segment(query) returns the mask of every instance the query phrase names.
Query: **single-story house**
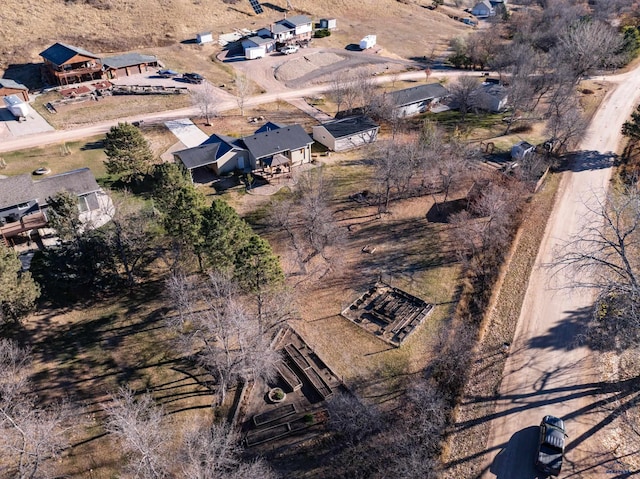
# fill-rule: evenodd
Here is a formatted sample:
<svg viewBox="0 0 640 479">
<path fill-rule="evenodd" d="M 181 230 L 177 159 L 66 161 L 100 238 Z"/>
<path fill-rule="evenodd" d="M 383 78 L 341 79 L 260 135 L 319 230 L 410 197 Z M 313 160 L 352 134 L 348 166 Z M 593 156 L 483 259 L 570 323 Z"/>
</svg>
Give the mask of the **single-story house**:
<svg viewBox="0 0 640 479">
<path fill-rule="evenodd" d="M 430 83 L 388 93 L 387 97 L 391 103 L 396 117 L 404 117 L 414 115 L 428 111 L 434 105 L 440 102 L 440 100 L 448 95 L 447 89 L 439 83 Z"/>
<path fill-rule="evenodd" d="M 195 169 L 205 167 L 211 169 L 217 176 L 237 171 L 269 170 L 281 166 L 291 167 L 311 162 L 311 147 L 313 140 L 303 129 L 300 125 L 285 126 L 269 122 L 260 128 L 252 135 L 240 138 L 234 138 L 217 134 L 213 135 L 199 146 L 175 152 L 174 159 L 192 173 Z"/>
<path fill-rule="evenodd" d="M 10 79 L 6 79 L 0 78 L 0 97 L 15 95 L 22 100 L 29 103 L 29 91 L 27 87 Z"/>
<path fill-rule="evenodd" d="M 216 175 L 222 175 L 230 173 L 237 170 L 244 171 L 249 165 L 249 154 L 242 144 L 241 139 L 220 135 L 214 134 L 199 146 L 175 152 L 174 159 L 180 162 L 190 173 L 197 168 L 206 167 L 211 168 Z"/>
<path fill-rule="evenodd" d="M 39 54 L 44 59 L 44 72 L 50 82 L 59 85 L 64 85 L 99 79 L 103 78 L 102 64 L 99 56 L 81 48 L 58 42 L 48 48 Z"/>
<path fill-rule="evenodd" d="M 266 167 L 273 167 L 274 156 L 278 154 L 287 158 L 289 167 L 298 166 L 311 162 L 311 147 L 313 140 L 304 130 L 301 125 L 296 124 L 266 131 L 262 131 L 251 136 L 245 137 L 241 140 L 250 154 L 251 164 L 253 169 L 263 169 Z"/>
<path fill-rule="evenodd" d="M 158 66 L 158 60 L 156 56 L 150 55 L 145 55 L 137 53 L 127 53 L 119 55 L 107 57 L 101 59 L 107 78 L 112 79 L 124 77 L 156 70 Z"/>
<path fill-rule="evenodd" d="M 343 151 L 358 147 L 365 144 L 376 142 L 379 126 L 367 116 L 353 116 L 324 123 L 321 125 L 313 127 L 313 139 L 317 142 L 322 144 L 332 151 Z"/>
<path fill-rule="evenodd" d="M 507 107 L 508 99 L 508 89 L 502 85 L 494 83 L 485 82 L 480 84 L 473 94 L 473 102 L 474 106 L 483 110 L 491 112 L 498 112 L 502 111 Z"/>
<path fill-rule="evenodd" d="M 302 41 L 311 39 L 313 31 L 312 22 L 310 18 L 305 15 L 296 15 L 284 19 L 274 23 L 268 28 L 261 29 L 257 32 L 259 36 L 268 36 L 280 43 L 285 43 L 295 41 Z"/>
<path fill-rule="evenodd" d="M 78 198 L 78 207 L 80 214 L 80 219 L 86 226 L 97 227 L 107 222 L 111 218 L 113 205 L 110 199 L 97 183 L 94 176 L 89 168 L 82 168 L 64 173 L 50 176 L 38 181 L 33 181 L 30 174 L 24 174 L 0 179 L 0 237 L 8 243 L 9 239 L 21 233 L 45 227 L 47 223 L 46 209 L 50 198 L 63 191 L 75 194 Z"/>
<path fill-rule="evenodd" d="M 520 141 L 513 146 L 511 150 L 511 156 L 512 160 L 517 161 L 521 161 L 525 159 L 529 155 L 536 151 L 536 146 L 529 143 L 525 141 Z"/>
<path fill-rule="evenodd" d="M 481 0 L 472 8 L 471 13 L 475 16 L 479 18 L 486 18 L 495 15 L 495 10 L 490 0 Z"/>
</svg>

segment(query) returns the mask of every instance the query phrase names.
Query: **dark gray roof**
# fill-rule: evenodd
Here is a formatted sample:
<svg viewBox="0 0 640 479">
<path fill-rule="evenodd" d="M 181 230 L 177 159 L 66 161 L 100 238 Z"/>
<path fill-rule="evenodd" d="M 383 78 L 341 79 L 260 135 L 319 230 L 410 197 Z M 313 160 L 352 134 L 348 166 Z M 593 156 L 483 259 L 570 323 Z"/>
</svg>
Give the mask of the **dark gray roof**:
<svg viewBox="0 0 640 479">
<path fill-rule="evenodd" d="M 269 121 L 262 126 L 253 133 L 256 134 L 261 133 L 263 132 L 270 131 L 285 127 L 286 125 L 273 122 Z"/>
<path fill-rule="evenodd" d="M 252 136 L 244 137 L 242 140 L 246 147 L 256 159 L 274 155 L 274 154 L 293 150 L 303 148 L 313 143 L 312 139 L 304 130 L 300 125 L 292 125 L 269 131 L 256 134 Z"/>
<path fill-rule="evenodd" d="M 244 41 L 249 41 L 259 46 L 264 45 L 275 42 L 276 41 L 272 38 L 268 37 L 253 36 Z"/>
<path fill-rule="evenodd" d="M 0 78 L 0 87 L 16 89 L 23 90 L 29 90 L 26 86 L 19 83 L 13 80 Z"/>
<path fill-rule="evenodd" d="M 6 178 L 0 179 L 0 209 L 8 208 L 35 199 L 35 196 L 33 190 L 33 183 L 29 174 L 22 174 L 24 175 L 11 176 Z"/>
<path fill-rule="evenodd" d="M 98 56 L 81 48 L 58 42 L 48 48 L 39 54 L 40 56 L 56 65 L 61 65 L 78 54 L 92 58 L 98 59 Z"/>
<path fill-rule="evenodd" d="M 392 92 L 388 93 L 394 105 L 398 107 L 436 98 L 441 98 L 447 95 L 448 91 L 439 83 L 432 83 Z"/>
<path fill-rule="evenodd" d="M 282 23 L 285 21 L 281 21 L 276 23 L 271 27 L 271 28 L 272 33 L 280 33 L 289 31 L 294 29 L 296 27 L 293 25 Z"/>
<path fill-rule="evenodd" d="M 80 196 L 94 192 L 99 191 L 100 187 L 97 183 L 93 174 L 89 168 L 82 168 L 60 174 L 54 175 L 33 183 L 33 187 L 38 199 L 40 205 L 46 204 L 48 199 L 58 193 L 64 191 Z"/>
<path fill-rule="evenodd" d="M 484 93 L 501 100 L 508 96 L 508 89 L 502 85 L 492 83 L 488 83 L 484 82 L 479 87 Z"/>
<path fill-rule="evenodd" d="M 179 158 L 186 168 L 190 170 L 199 167 L 208 165 L 213 163 L 216 161 L 218 152 L 222 143 L 213 143 L 209 144 L 204 144 L 191 148 L 175 152 L 174 155 Z"/>
<path fill-rule="evenodd" d="M 102 58 L 102 62 L 104 65 L 114 69 L 150 63 L 157 63 L 157 57 L 152 55 L 145 55 L 137 53 L 127 53 L 125 54 Z"/>
<path fill-rule="evenodd" d="M 46 205 L 48 198 L 62 191 L 67 191 L 79 196 L 101 190 L 89 168 L 83 168 L 45 178 L 39 181 L 33 182 L 30 174 L 17 175 L 0 180 L 0 208 L 5 208 L 37 199 L 41 206 Z"/>
<path fill-rule="evenodd" d="M 372 119 L 366 116 L 356 116 L 352 117 L 349 117 L 324 123 L 322 125 L 333 137 L 337 139 L 368 131 L 380 127 Z"/>
</svg>

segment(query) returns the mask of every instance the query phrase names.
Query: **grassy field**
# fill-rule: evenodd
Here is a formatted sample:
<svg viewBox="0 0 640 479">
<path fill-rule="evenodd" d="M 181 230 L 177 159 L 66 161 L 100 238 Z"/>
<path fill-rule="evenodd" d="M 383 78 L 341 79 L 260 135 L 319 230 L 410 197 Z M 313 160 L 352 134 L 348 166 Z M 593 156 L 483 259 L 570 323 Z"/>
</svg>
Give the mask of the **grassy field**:
<svg viewBox="0 0 640 479">
<path fill-rule="evenodd" d="M 2 155 L 7 165 L 6 169 L 0 170 L 0 174 L 7 175 L 13 175 L 29 173 L 40 167 L 50 168 L 53 175 L 79 168 L 89 167 L 97 178 L 105 176 L 106 172 L 103 162 L 106 158 L 102 146 L 103 135 L 80 141 L 66 143 L 62 145 L 53 145 L 44 147 L 4 153 Z"/>
</svg>

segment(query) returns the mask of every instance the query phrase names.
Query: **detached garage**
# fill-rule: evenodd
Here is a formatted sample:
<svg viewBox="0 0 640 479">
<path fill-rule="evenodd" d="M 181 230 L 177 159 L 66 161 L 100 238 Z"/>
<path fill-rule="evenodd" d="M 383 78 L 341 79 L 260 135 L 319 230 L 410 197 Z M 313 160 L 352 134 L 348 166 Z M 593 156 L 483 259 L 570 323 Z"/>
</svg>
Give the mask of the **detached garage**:
<svg viewBox="0 0 640 479">
<path fill-rule="evenodd" d="M 29 96 L 27 87 L 21 84 L 9 79 L 0 79 L 0 97 L 15 95 L 20 99 L 25 102 L 29 102 Z"/>
<path fill-rule="evenodd" d="M 367 116 L 354 116 L 328 122 L 321 125 L 313 127 L 313 139 L 322 144 L 332 151 L 343 151 L 355 148 L 365 144 L 376 142 L 379 126 Z"/>
<path fill-rule="evenodd" d="M 126 53 L 128 54 L 119 55 L 103 58 L 102 63 L 109 79 L 114 79 L 147 72 L 148 71 L 155 71 L 158 67 L 158 61 L 157 57 L 150 55 L 146 55 L 135 53 Z"/>
</svg>

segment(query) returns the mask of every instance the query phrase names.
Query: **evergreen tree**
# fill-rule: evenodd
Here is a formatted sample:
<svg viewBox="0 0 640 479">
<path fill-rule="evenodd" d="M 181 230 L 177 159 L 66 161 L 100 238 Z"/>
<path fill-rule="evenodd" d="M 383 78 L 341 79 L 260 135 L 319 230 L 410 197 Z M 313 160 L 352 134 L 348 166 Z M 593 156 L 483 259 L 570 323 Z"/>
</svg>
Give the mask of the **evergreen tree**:
<svg viewBox="0 0 640 479">
<path fill-rule="evenodd" d="M 201 251 L 207 266 L 219 271 L 226 271 L 233 268 L 237 252 L 247 244 L 252 234 L 251 228 L 244 220 L 240 218 L 234 209 L 222 200 L 215 200 L 210 207 L 204 210 L 203 214 L 201 232 Z"/>
<path fill-rule="evenodd" d="M 34 306 L 36 301 L 40 295 L 40 288 L 33 280 L 29 272 L 22 272 L 22 266 L 21 262 L 15 253 L 0 242 L 0 324 L 6 322 L 16 322 L 30 311 Z"/>
<path fill-rule="evenodd" d="M 64 240 L 70 240 L 78 238 L 81 223 L 79 217 L 79 213 L 78 200 L 77 196 L 66 191 L 62 191 L 47 200 L 48 208 L 47 213 L 49 226 L 56 230 L 60 238 Z"/>
<path fill-rule="evenodd" d="M 107 134 L 104 143 L 104 148 L 107 158 L 105 165 L 108 173 L 114 175 L 121 175 L 122 179 L 127 182 L 140 182 L 148 172 L 153 159 L 153 154 L 147 141 L 138 128 L 128 123 L 120 123 L 116 126 L 113 126 Z"/>
</svg>

